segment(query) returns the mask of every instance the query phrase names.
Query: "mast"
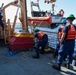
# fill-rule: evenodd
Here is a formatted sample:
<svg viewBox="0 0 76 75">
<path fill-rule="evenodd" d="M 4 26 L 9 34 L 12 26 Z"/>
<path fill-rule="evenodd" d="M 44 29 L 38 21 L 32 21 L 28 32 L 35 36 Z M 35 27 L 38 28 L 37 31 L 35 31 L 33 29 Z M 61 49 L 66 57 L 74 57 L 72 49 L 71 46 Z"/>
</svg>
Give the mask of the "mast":
<svg viewBox="0 0 76 75">
<path fill-rule="evenodd" d="M 27 1 L 25 0 L 23 0 L 24 10 L 24 20 L 25 30 L 28 31 L 28 26 L 27 15 Z"/>
<path fill-rule="evenodd" d="M 55 4 L 52 4 L 52 12 L 54 15 L 54 10 Z"/>
</svg>

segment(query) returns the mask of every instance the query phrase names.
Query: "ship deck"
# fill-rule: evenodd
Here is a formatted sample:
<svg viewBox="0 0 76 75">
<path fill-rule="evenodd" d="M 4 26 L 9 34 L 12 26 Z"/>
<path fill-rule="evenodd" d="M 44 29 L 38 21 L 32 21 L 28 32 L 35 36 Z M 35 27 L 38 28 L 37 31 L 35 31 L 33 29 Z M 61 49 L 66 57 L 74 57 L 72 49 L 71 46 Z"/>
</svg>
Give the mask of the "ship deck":
<svg viewBox="0 0 76 75">
<path fill-rule="evenodd" d="M 74 66 L 72 67 L 71 65 L 71 69 L 66 69 L 68 68 L 64 67 L 63 63 L 61 69 L 63 70 L 59 71 L 55 70 L 52 68 L 52 65 L 56 63 L 56 59 L 52 57 L 52 54 L 54 53 L 46 53 L 43 55 L 40 54 L 40 59 L 33 59 L 32 56 L 35 52 L 33 51 L 35 50 L 32 50 L 20 52 L 12 56 L 8 57 L 6 55 L 8 52 L 8 46 L 4 46 L 4 45 L 0 47 L 0 75 L 76 75 L 76 66 Z"/>
</svg>

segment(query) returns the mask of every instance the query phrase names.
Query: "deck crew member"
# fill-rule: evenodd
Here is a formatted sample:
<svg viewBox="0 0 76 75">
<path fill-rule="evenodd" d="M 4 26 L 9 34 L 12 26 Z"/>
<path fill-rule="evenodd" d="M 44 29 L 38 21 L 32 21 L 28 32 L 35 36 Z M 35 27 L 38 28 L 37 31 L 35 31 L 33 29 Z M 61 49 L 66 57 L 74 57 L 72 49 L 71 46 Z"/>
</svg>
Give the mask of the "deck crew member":
<svg viewBox="0 0 76 75">
<path fill-rule="evenodd" d="M 57 34 L 58 32 L 58 39 L 56 49 L 53 55 L 54 59 L 58 54 L 58 51 L 60 47 L 60 40 L 65 26 L 67 21 L 65 20 L 67 19 L 62 19 L 61 24 L 62 24 L 58 30 Z"/>
<path fill-rule="evenodd" d="M 34 21 L 31 21 L 31 32 L 34 32 L 34 30 L 37 25 Z"/>
<path fill-rule="evenodd" d="M 67 26 L 65 26 L 64 31 L 62 34 L 60 42 L 60 46 L 61 45 L 59 50 L 58 53 L 57 65 L 53 65 L 52 67 L 57 70 L 61 70 L 61 66 L 64 56 L 67 55 L 67 64 L 66 64 L 68 69 L 69 67 L 70 69 L 70 65 L 72 61 L 72 57 L 74 50 L 75 43 L 76 33 L 76 28 L 74 24 L 73 23 L 73 22 L 75 18 L 76 17 L 72 14 L 70 14 L 67 18 Z"/>
<path fill-rule="evenodd" d="M 2 12 L 1 6 L 0 8 L 0 15 L 3 15 Z"/>
<path fill-rule="evenodd" d="M 44 50 L 45 46 L 48 41 L 48 37 L 47 34 L 46 34 L 42 31 L 40 31 L 40 30 L 36 28 L 34 29 L 35 33 L 35 39 L 37 39 L 37 43 L 35 49 L 36 55 L 33 56 L 33 58 L 39 58 L 39 49 L 41 46 L 41 54 L 44 54 Z"/>
<path fill-rule="evenodd" d="M 3 30 L 4 28 L 3 17 L 2 13 L 1 15 L 0 13 L 0 25 L 2 28 Z"/>
</svg>

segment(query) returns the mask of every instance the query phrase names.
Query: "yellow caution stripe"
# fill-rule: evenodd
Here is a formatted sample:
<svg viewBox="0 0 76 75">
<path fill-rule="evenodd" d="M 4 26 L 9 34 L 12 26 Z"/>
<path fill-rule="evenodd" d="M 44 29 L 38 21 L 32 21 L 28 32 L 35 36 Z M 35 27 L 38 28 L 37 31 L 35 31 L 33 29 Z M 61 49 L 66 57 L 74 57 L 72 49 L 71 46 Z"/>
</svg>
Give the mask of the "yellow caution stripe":
<svg viewBox="0 0 76 75">
<path fill-rule="evenodd" d="M 34 34 L 32 33 L 14 33 L 14 36 L 19 37 L 29 37 L 34 38 Z"/>
</svg>

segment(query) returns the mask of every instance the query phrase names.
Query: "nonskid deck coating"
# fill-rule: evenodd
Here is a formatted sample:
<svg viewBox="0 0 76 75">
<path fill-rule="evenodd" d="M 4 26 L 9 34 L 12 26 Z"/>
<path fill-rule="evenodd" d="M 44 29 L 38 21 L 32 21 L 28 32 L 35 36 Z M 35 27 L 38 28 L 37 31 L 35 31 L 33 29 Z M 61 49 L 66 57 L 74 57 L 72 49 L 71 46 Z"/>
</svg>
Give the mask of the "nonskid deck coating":
<svg viewBox="0 0 76 75">
<path fill-rule="evenodd" d="M 62 71 L 58 71 L 53 69 L 52 66 L 52 65 L 56 63 L 56 58 L 55 60 L 52 56 L 52 53 L 50 53 L 42 55 L 40 53 L 40 59 L 33 59 L 32 56 L 35 52 L 34 53 L 34 49 L 33 51 L 29 51 L 21 52 L 17 54 L 10 57 L 7 57 L 6 55 L 8 52 L 8 47 L 2 46 L 4 47 L 0 47 L 0 75 L 76 75 L 76 66 L 72 67 L 72 69 L 69 69 L 65 68 L 62 64 Z"/>
</svg>

